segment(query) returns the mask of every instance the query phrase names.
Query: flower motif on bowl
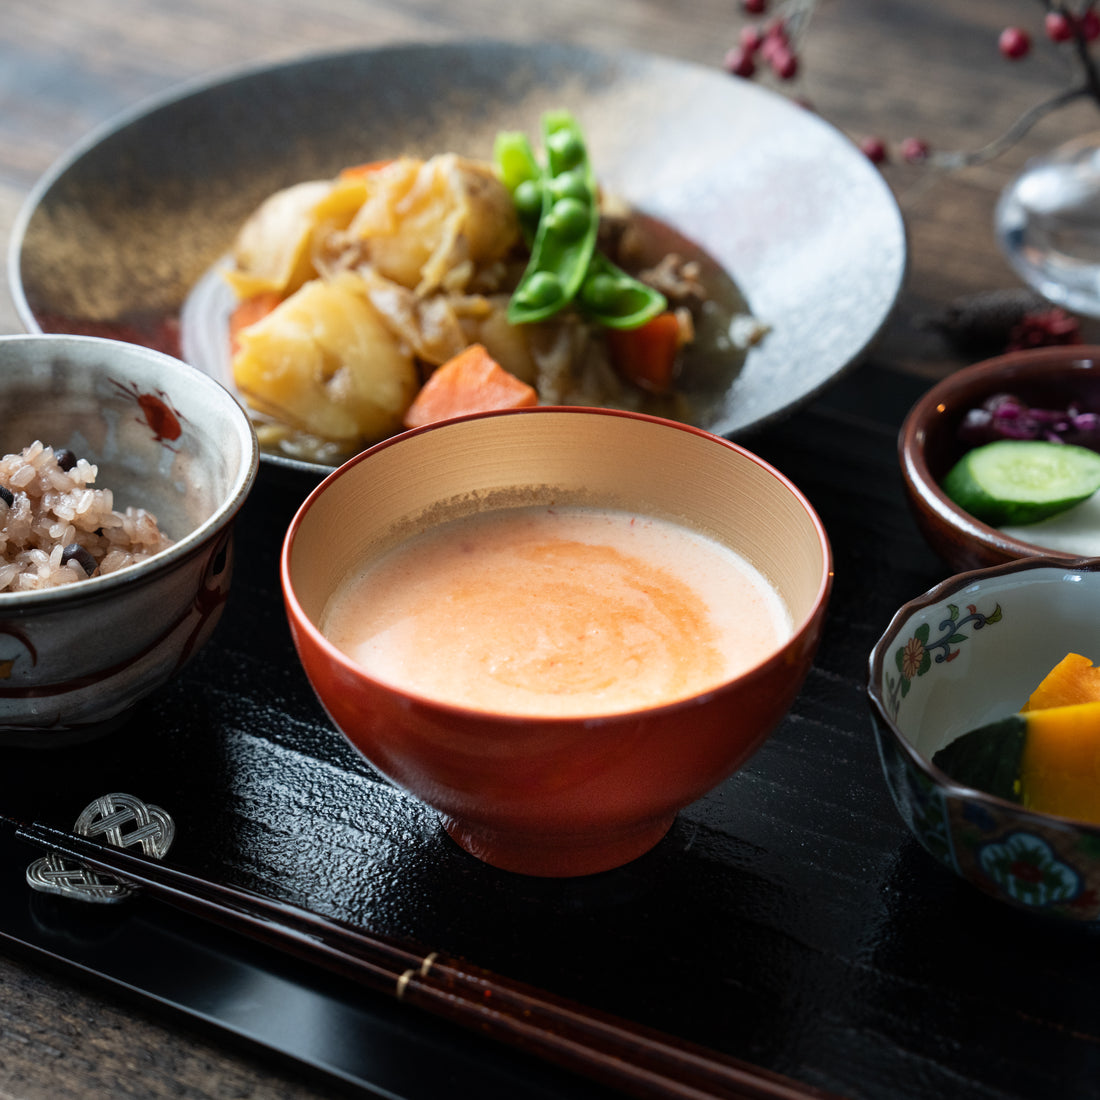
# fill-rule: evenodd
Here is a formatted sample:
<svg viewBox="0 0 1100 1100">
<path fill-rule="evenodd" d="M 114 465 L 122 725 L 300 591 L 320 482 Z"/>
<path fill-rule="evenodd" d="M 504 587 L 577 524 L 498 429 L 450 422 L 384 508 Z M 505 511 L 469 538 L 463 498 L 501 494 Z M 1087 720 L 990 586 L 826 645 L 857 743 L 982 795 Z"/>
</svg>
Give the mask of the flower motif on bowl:
<svg viewBox="0 0 1100 1100">
<path fill-rule="evenodd" d="M 1082 877 L 1074 868 L 1059 858 L 1044 838 L 1023 832 L 1015 832 L 997 841 L 985 845 L 978 853 L 978 862 L 983 871 L 1013 900 L 1030 906 L 1041 907 L 1067 903 L 1079 894 L 1083 887 Z"/>
<path fill-rule="evenodd" d="M 967 605 L 964 615 L 958 605 L 948 603 L 937 626 L 938 636 L 933 639 L 930 622 L 922 622 L 894 653 L 898 676 L 885 672 L 886 700 L 892 717 L 896 718 L 901 702 L 908 693 L 914 680 L 926 674 L 936 665 L 942 665 L 953 661 L 959 654 L 958 646 L 969 640 L 971 636 L 963 631 L 968 627 L 975 632 L 1002 619 L 1002 609 L 998 603 L 988 615 L 978 611 L 976 605 Z"/>
</svg>

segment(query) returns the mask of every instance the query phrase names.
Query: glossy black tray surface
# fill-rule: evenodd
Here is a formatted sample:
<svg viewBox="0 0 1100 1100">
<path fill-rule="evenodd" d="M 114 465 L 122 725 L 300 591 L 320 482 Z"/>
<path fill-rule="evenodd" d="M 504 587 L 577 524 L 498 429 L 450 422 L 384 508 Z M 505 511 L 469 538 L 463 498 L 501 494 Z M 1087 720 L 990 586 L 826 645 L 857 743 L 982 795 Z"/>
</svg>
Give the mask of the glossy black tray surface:
<svg viewBox="0 0 1100 1100">
<path fill-rule="evenodd" d="M 745 443 L 798 483 L 821 514 L 834 546 L 837 582 L 820 655 L 790 716 L 744 770 L 685 811 L 657 850 L 621 870 L 577 880 L 530 879 L 496 871 L 465 855 L 445 836 L 432 813 L 379 779 L 331 727 L 309 689 L 293 651 L 278 589 L 277 558 L 283 531 L 311 484 L 264 473 L 240 520 L 234 590 L 215 638 L 178 680 L 141 707 L 122 730 L 94 744 L 52 751 L 6 750 L 0 781 L 0 811 L 66 828 L 96 795 L 125 790 L 168 810 L 179 826 L 171 862 L 435 950 L 848 1097 L 929 1099 L 1100 1096 L 1100 958 L 1094 933 L 1017 913 L 987 899 L 937 867 L 905 830 L 889 799 L 871 735 L 864 689 L 868 653 L 898 606 L 948 575 L 921 540 L 905 506 L 895 454 L 896 429 L 922 385 L 864 366 L 796 416 Z M 0 935 L 12 952 L 32 952 L 288 1058 L 368 1095 L 420 1100 L 477 1079 L 481 1097 L 602 1097 L 608 1091 L 143 898 L 95 914 L 27 890 L 21 878 L 34 849 L 6 837 L 0 843 Z"/>
</svg>

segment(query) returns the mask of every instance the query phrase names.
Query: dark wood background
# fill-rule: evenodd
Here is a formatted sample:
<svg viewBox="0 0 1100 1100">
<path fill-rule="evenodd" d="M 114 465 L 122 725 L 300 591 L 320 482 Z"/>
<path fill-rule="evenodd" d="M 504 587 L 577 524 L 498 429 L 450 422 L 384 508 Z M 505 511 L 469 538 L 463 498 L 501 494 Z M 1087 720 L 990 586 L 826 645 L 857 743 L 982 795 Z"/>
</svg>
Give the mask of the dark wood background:
<svg viewBox="0 0 1100 1100">
<path fill-rule="evenodd" d="M 280 61 L 313 52 L 405 41 L 439 41 L 460 37 L 560 40 L 596 46 L 650 49 L 717 68 L 745 20 L 737 0 L 345 0 L 275 0 L 231 5 L 219 0 L 5 0 L 0 11 L 0 232 L 6 241 L 21 206 L 40 174 L 76 141 L 145 97 L 246 64 Z M 915 134 L 939 151 L 975 149 L 996 136 L 1028 107 L 1061 87 L 1066 76 L 1061 61 L 1040 43 L 1033 56 L 1014 65 L 1000 58 L 995 41 L 1002 26 L 1014 21 L 1039 31 L 1042 4 L 1024 0 L 823 0 L 801 52 L 802 77 L 786 89 L 856 139 L 878 133 L 891 144 Z M 0 1098 L 140 1097 L 319 1097 L 331 1094 L 290 1067 L 271 1065 L 213 1035 L 197 1034 L 155 1013 L 32 960 L 0 956 Z M 896 163 L 884 168 L 905 213 L 910 239 L 910 269 L 904 296 L 866 367 L 930 380 L 968 362 L 931 322 L 960 297 L 1019 284 L 992 239 L 992 209 L 999 191 L 1027 157 L 1097 126 L 1096 105 L 1081 103 L 1048 117 L 1008 153 L 985 165 L 947 173 Z M 22 330 L 7 292 L 0 294 L 0 333 Z"/>
</svg>

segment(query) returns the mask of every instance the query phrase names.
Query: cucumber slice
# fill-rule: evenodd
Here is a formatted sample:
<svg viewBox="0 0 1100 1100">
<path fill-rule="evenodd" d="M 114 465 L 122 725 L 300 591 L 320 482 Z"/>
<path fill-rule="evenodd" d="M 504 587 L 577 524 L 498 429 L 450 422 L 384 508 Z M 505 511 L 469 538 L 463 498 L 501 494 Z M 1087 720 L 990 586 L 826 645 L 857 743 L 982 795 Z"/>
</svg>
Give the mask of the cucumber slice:
<svg viewBox="0 0 1100 1100">
<path fill-rule="evenodd" d="M 1064 511 L 1093 495 L 1100 487 L 1100 454 L 1080 446 L 1034 440 L 1001 440 L 975 448 L 961 458 L 943 480 L 942 487 L 951 500 L 976 518 L 993 526 L 1031 524 Z"/>
</svg>

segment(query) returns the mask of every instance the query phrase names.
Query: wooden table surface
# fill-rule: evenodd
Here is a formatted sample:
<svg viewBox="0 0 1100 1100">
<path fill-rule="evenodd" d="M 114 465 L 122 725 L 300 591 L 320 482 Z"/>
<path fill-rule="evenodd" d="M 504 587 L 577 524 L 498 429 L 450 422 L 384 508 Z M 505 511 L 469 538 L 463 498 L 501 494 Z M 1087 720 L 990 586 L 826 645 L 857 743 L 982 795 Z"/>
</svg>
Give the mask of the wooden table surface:
<svg viewBox="0 0 1100 1100">
<path fill-rule="evenodd" d="M 243 65 L 282 61 L 314 52 L 399 42 L 477 37 L 560 40 L 593 46 L 649 49 L 717 68 L 746 20 L 737 0 L 394 0 L 269 0 L 251 5 L 216 0 L 4 0 L 0 31 L 0 229 L 5 240 L 35 180 L 68 148 L 114 115 L 183 82 L 209 78 Z M 1026 108 L 1060 87 L 1065 75 L 1061 61 L 1040 43 L 1033 56 L 1014 64 L 999 57 L 996 36 L 1011 21 L 1040 31 L 1040 6 L 1029 0 L 823 0 L 801 51 L 801 77 L 785 90 L 808 100 L 819 113 L 856 139 L 876 133 L 893 142 L 915 134 L 938 150 L 972 150 L 999 134 Z M 269 1064 L 213 1035 L 198 1035 L 146 1009 L 26 959 L 0 957 L 0 1097 L 314 1097 L 334 1094 L 290 1067 Z M 874 366 L 934 379 L 967 361 L 929 322 L 957 298 L 1019 284 L 992 238 L 992 211 L 998 192 L 1029 156 L 1095 127 L 1095 105 L 1079 104 L 1048 117 L 1011 150 L 985 165 L 931 178 L 927 169 L 895 163 L 883 169 L 900 200 L 910 236 L 910 270 L 903 298 L 871 357 Z M 0 295 L 0 333 L 23 331 L 9 294 Z"/>
</svg>

